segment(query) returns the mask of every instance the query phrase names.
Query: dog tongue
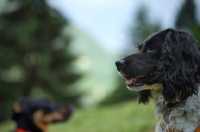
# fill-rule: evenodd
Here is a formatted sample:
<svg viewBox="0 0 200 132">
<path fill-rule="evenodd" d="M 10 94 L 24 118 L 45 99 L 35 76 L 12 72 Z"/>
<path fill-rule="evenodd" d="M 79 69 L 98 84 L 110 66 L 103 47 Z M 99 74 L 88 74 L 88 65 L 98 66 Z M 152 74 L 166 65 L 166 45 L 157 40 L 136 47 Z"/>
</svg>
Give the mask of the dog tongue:
<svg viewBox="0 0 200 132">
<path fill-rule="evenodd" d="M 133 82 L 133 78 L 129 79 L 126 79 L 126 84 L 127 86 L 132 84 Z"/>
</svg>

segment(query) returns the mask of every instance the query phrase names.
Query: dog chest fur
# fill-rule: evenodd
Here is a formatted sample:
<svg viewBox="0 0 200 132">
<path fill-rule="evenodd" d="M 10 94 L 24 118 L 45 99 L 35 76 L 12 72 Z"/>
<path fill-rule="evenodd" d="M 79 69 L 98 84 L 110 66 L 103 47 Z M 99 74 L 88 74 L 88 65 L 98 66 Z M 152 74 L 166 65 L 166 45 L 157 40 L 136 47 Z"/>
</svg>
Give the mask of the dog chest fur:
<svg viewBox="0 0 200 132">
<path fill-rule="evenodd" d="M 159 90 L 152 90 L 152 95 L 155 102 L 156 116 L 156 118 L 160 119 L 162 123 L 162 128 L 159 122 L 156 128 L 156 132 L 168 132 L 169 127 L 170 128 L 176 130 L 176 132 L 185 132 L 194 132 L 196 128 L 200 125 L 200 92 L 196 95 L 197 94 L 194 94 L 186 99 L 184 102 L 177 103 L 175 106 L 171 107 L 172 108 L 167 107 L 167 103 L 164 99 L 163 95 L 161 94 L 162 90 L 161 89 Z M 198 86 L 198 91 L 200 91 L 200 86 L 199 88 Z"/>
</svg>

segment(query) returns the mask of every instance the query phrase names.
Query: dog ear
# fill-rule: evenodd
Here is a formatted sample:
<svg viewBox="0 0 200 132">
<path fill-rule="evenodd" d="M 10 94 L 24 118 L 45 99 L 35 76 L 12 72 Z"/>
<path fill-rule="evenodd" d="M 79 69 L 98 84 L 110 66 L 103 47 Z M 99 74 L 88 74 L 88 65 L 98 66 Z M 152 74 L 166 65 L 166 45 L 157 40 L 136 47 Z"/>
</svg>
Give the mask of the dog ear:
<svg viewBox="0 0 200 132">
<path fill-rule="evenodd" d="M 149 100 L 149 99 L 151 96 L 151 91 L 149 90 L 141 90 L 143 91 L 139 91 L 139 103 L 148 104 Z"/>
<path fill-rule="evenodd" d="M 163 86 L 163 95 L 165 99 L 169 102 L 173 102 L 182 101 L 184 100 L 193 94 L 196 94 L 198 90 L 198 84 L 200 81 L 200 52 L 198 44 L 194 39 L 193 37 L 189 35 L 185 32 L 168 29 L 166 35 L 163 45 L 162 50 L 160 61 L 158 65 L 158 71 L 157 75 L 160 80 L 160 82 Z"/>
</svg>

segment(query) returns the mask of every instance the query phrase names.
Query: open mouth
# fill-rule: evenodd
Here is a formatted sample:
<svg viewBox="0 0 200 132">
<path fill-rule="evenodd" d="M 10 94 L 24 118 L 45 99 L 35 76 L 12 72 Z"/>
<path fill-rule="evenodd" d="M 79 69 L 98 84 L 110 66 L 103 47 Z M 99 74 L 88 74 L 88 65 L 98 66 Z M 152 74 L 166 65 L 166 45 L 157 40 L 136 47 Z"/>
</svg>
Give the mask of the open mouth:
<svg viewBox="0 0 200 132">
<path fill-rule="evenodd" d="M 151 73 L 143 77 L 138 77 L 130 78 L 124 77 L 126 80 L 126 85 L 129 87 L 139 87 L 144 85 L 145 84 L 152 84 L 155 79 L 154 78 L 156 75 L 155 71 L 154 73 Z"/>
</svg>

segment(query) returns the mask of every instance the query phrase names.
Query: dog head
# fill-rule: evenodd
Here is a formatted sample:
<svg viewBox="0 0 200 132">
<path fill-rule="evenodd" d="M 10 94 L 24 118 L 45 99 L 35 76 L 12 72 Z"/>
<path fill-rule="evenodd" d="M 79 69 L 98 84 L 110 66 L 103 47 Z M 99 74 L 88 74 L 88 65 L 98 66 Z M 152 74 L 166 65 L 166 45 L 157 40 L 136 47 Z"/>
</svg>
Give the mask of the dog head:
<svg viewBox="0 0 200 132">
<path fill-rule="evenodd" d="M 47 130 L 47 126 L 51 123 L 60 122 L 65 121 L 69 119 L 73 111 L 73 107 L 72 106 L 64 105 L 60 105 L 50 100 L 44 99 L 36 99 L 28 98 L 24 98 L 14 103 L 13 110 L 12 118 L 17 124 L 17 129 L 21 129 L 33 132 L 44 132 Z"/>
<path fill-rule="evenodd" d="M 194 39 L 194 38 L 185 32 L 172 29 L 167 29 L 162 31 L 155 33 L 146 38 L 139 46 L 139 50 L 137 53 L 133 54 L 115 62 L 117 69 L 121 75 L 126 79 L 126 84 L 129 90 L 134 90 L 139 91 L 140 99 L 139 97 L 139 102 L 148 103 L 149 99 L 151 96 L 151 90 L 156 90 L 161 89 L 164 97 L 166 101 L 171 102 L 182 101 L 197 92 L 197 88 L 200 81 L 200 51 L 198 44 Z"/>
</svg>

